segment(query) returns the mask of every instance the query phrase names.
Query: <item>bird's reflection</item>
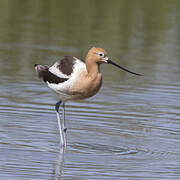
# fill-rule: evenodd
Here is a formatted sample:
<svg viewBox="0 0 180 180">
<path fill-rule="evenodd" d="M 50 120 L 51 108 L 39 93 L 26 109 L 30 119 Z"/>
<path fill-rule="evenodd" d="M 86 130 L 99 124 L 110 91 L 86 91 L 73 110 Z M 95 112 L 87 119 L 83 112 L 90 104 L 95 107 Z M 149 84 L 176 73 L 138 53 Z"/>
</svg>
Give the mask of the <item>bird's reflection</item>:
<svg viewBox="0 0 180 180">
<path fill-rule="evenodd" d="M 64 157 L 66 149 L 65 147 L 61 147 L 57 157 L 57 161 L 55 165 L 54 173 L 55 175 L 54 180 L 61 180 L 62 175 L 63 171 L 64 161 Z"/>
</svg>

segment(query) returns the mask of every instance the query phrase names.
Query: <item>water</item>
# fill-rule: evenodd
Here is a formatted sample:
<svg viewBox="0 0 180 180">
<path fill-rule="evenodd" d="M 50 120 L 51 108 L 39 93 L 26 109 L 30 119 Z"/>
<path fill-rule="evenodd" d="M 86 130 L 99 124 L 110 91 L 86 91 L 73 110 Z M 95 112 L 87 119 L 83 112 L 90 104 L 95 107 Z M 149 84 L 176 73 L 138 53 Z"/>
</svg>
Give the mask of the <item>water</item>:
<svg viewBox="0 0 180 180">
<path fill-rule="evenodd" d="M 93 179 L 171 179 L 180 179 L 180 173 L 180 76 L 180 25 L 179 21 L 180 13 L 180 1 L 176 0 L 167 1 L 159 0 L 146 2 L 141 0 L 112 2 L 108 1 L 56 1 L 13 1 L 0 1 L 0 4 L 0 115 L 0 179 L 15 180 L 44 179 L 71 179 L 76 180 Z M 59 98 L 37 78 L 33 67 L 34 63 L 45 64 L 51 64 L 65 55 L 69 54 L 84 57 L 91 46 L 104 47 L 113 61 L 131 70 L 146 75 L 142 77 L 133 76 L 110 65 L 102 65 L 101 69 L 104 78 L 103 87 L 95 97 L 83 101 L 73 102 L 68 102 L 66 108 L 66 121 L 68 129 L 67 148 L 65 152 L 59 149 L 59 135 L 56 117 L 54 110 L 54 105 Z"/>
</svg>

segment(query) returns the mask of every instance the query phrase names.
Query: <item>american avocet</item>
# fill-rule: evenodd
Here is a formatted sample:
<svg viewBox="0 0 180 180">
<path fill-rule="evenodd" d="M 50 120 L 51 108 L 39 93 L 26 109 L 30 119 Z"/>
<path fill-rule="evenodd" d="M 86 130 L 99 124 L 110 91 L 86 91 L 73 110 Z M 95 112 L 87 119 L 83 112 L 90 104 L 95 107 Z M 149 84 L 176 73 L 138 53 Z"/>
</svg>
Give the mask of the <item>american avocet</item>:
<svg viewBox="0 0 180 180">
<path fill-rule="evenodd" d="M 109 59 L 105 50 L 98 48 L 92 47 L 88 52 L 85 62 L 78 58 L 74 56 L 66 56 L 62 59 L 58 61 L 52 66 L 42 65 L 35 64 L 35 68 L 37 72 L 39 78 L 41 79 L 52 89 L 59 95 L 60 99 L 61 100 L 56 103 L 55 108 L 56 112 L 58 121 L 60 136 L 60 142 L 62 146 L 66 146 L 66 132 L 67 128 L 65 128 L 65 102 L 69 100 L 79 100 L 83 99 L 88 98 L 96 94 L 99 90 L 102 84 L 102 75 L 100 72 L 100 64 L 104 63 L 111 64 L 123 70 L 136 75 L 140 75 L 142 74 L 135 73 L 124 68 L 115 63 Z M 59 108 L 62 103 L 63 109 L 62 116 L 62 124 L 61 122 L 59 112 Z"/>
</svg>

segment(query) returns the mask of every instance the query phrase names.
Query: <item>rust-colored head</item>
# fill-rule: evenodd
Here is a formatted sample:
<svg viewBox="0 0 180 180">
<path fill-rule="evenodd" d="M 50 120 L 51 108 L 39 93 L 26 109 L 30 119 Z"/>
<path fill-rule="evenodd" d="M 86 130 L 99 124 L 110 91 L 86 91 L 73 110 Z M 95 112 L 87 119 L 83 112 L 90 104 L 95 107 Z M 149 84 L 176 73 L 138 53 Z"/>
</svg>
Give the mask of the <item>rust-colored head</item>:
<svg viewBox="0 0 180 180">
<path fill-rule="evenodd" d="M 96 70 L 97 68 L 96 66 L 98 65 L 98 68 L 100 64 L 104 63 L 111 64 L 123 70 L 132 74 L 142 76 L 141 74 L 133 72 L 115 63 L 108 58 L 107 53 L 104 49 L 100 48 L 96 48 L 94 47 L 89 50 L 87 55 L 86 60 L 87 71 L 90 72 L 90 70 L 96 67 Z"/>
<path fill-rule="evenodd" d="M 89 60 L 98 64 L 107 63 L 108 57 L 107 58 L 107 53 L 104 49 L 100 48 L 92 47 L 88 52 L 86 60 Z"/>
</svg>

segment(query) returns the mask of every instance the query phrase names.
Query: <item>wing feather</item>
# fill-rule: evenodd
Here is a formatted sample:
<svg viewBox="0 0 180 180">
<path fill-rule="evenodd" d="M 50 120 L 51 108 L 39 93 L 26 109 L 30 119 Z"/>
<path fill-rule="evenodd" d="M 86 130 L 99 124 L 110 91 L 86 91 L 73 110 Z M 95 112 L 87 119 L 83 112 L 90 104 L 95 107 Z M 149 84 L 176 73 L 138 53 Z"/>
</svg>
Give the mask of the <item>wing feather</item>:
<svg viewBox="0 0 180 180">
<path fill-rule="evenodd" d="M 43 65 L 37 65 L 35 68 L 38 74 L 38 77 L 44 81 L 45 82 L 47 82 L 57 84 L 62 83 L 68 80 L 70 78 L 62 78 L 57 76 L 49 71 L 49 66 Z"/>
</svg>

